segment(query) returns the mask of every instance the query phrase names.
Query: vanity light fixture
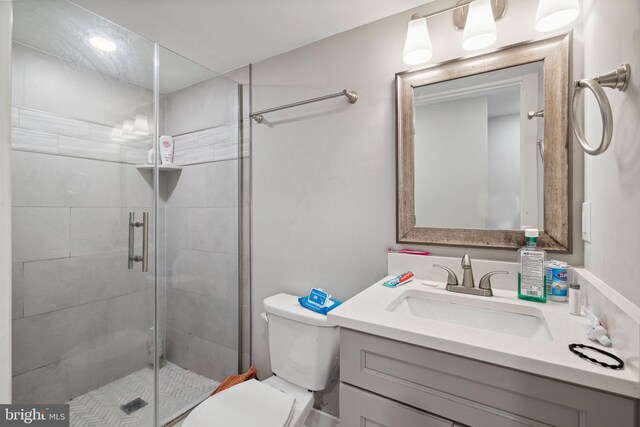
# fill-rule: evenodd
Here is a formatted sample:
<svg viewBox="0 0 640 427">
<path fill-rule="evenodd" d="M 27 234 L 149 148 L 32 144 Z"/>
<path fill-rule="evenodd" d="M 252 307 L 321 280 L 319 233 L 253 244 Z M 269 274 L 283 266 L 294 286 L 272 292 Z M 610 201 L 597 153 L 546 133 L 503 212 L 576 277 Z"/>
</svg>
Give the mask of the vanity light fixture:
<svg viewBox="0 0 640 427">
<path fill-rule="evenodd" d="M 122 124 L 122 134 L 124 139 L 129 140 L 137 139 L 137 136 L 134 132 L 134 122 L 131 120 L 124 120 Z"/>
<path fill-rule="evenodd" d="M 133 124 L 133 130 L 132 130 L 135 135 L 146 136 L 150 134 L 149 126 L 147 116 L 143 115 L 136 115 Z"/>
<path fill-rule="evenodd" d="M 124 142 L 125 140 L 123 136 L 123 129 L 121 124 L 115 124 L 113 128 L 111 134 L 111 140 L 115 142 Z"/>
<path fill-rule="evenodd" d="M 414 65 L 426 62 L 431 58 L 433 53 L 431 41 L 429 36 L 427 22 L 426 18 L 411 19 L 408 24 L 407 34 L 403 54 L 403 59 L 406 65 Z"/>
<path fill-rule="evenodd" d="M 114 141 L 120 142 L 136 140 L 142 137 L 150 135 L 150 130 L 147 115 L 136 115 L 134 120 L 128 119 L 119 124 L 114 125 L 111 134 L 111 140 Z"/>
<path fill-rule="evenodd" d="M 535 29 L 539 32 L 546 32 L 555 30 L 561 28 L 570 24 L 578 17 L 580 12 L 578 0 L 539 0 L 535 21 Z"/>
<path fill-rule="evenodd" d="M 115 51 L 117 47 L 114 42 L 108 39 L 98 36 L 94 36 L 89 38 L 89 43 L 95 48 L 106 52 L 110 52 Z"/>
<path fill-rule="evenodd" d="M 497 38 L 495 22 L 503 17 L 505 13 L 507 0 L 460 0 L 454 6 L 428 14 L 413 14 L 408 24 L 407 33 L 403 54 L 403 59 L 406 65 L 416 65 L 424 63 L 431 59 L 433 52 L 431 40 L 428 32 L 427 19 L 453 10 L 453 19 L 456 30 L 464 30 L 463 37 L 463 49 L 468 50 L 477 50 L 492 45 Z"/>
<path fill-rule="evenodd" d="M 463 31 L 463 39 L 462 46 L 464 50 L 471 51 L 479 50 L 485 48 L 494 44 L 497 39 L 497 31 L 491 4 L 491 0 L 477 0 L 470 4 L 467 17 L 466 24 Z"/>
</svg>

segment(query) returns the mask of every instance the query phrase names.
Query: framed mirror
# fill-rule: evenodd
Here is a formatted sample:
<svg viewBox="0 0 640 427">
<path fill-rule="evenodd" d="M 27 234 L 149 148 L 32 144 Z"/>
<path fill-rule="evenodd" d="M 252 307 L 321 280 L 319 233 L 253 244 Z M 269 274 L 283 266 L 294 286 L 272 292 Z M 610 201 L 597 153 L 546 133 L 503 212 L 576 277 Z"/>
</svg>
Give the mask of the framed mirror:
<svg viewBox="0 0 640 427">
<path fill-rule="evenodd" d="M 571 34 L 512 46 L 485 55 L 453 61 L 419 70 L 396 74 L 397 105 L 397 242 L 410 243 L 483 247 L 510 249 L 524 246 L 524 228 L 540 228 L 540 245 L 551 252 L 570 252 L 570 182 L 568 108 L 570 85 Z"/>
</svg>

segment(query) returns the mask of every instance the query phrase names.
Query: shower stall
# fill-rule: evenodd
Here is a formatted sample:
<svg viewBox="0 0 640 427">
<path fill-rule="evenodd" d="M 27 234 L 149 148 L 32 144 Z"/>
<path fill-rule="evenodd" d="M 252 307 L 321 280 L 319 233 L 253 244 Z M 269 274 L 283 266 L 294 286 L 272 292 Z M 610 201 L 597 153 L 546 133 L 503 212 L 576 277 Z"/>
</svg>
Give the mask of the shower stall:
<svg viewBox="0 0 640 427">
<path fill-rule="evenodd" d="M 12 83 L 13 320 L 13 402 L 18 403 L 69 403 L 72 426 L 161 426 L 173 421 L 207 397 L 227 375 L 238 373 L 241 366 L 241 307 L 243 283 L 243 220 L 248 202 L 243 190 L 243 173 L 247 160 L 247 140 L 243 126 L 243 86 L 130 31 L 64 0 L 24 0 L 13 2 Z M 161 160 L 157 140 L 164 134 L 173 138 L 173 165 Z"/>
</svg>

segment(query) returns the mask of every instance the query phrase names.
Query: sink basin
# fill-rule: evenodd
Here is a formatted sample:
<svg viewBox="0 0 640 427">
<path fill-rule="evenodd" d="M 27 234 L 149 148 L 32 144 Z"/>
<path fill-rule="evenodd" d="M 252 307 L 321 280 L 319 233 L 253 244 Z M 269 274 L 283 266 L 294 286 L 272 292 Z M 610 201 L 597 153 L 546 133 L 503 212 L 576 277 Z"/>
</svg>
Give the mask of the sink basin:
<svg viewBox="0 0 640 427">
<path fill-rule="evenodd" d="M 466 327 L 486 330 L 498 333 L 512 335 L 540 341 L 552 341 L 553 339 L 543 314 L 541 310 L 531 306 L 494 300 L 484 297 L 470 297 L 415 290 L 408 290 L 403 293 L 387 307 L 387 311 L 437 321 L 466 326 Z"/>
</svg>

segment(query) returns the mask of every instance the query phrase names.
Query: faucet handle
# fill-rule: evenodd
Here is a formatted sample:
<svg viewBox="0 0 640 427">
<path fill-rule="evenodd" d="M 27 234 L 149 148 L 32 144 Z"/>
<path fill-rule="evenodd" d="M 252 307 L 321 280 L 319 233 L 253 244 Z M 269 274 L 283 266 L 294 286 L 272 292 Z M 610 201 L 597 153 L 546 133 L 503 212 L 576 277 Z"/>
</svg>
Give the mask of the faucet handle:
<svg viewBox="0 0 640 427">
<path fill-rule="evenodd" d="M 491 290 L 491 282 L 490 280 L 491 276 L 499 274 L 507 274 L 508 276 L 509 272 L 507 271 L 494 271 L 488 273 L 481 277 L 478 287 L 481 289 Z"/>
<path fill-rule="evenodd" d="M 448 273 L 447 282 L 447 286 L 458 286 L 458 280 L 456 275 L 454 271 L 453 271 L 449 268 L 442 265 L 433 264 L 433 267 L 439 268 L 444 270 Z"/>
</svg>

